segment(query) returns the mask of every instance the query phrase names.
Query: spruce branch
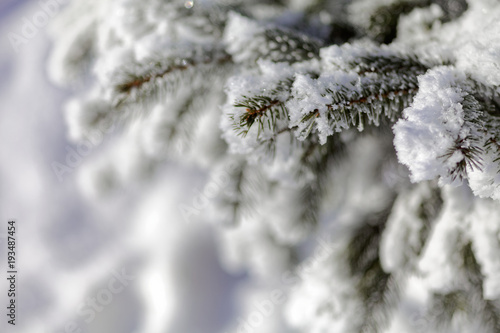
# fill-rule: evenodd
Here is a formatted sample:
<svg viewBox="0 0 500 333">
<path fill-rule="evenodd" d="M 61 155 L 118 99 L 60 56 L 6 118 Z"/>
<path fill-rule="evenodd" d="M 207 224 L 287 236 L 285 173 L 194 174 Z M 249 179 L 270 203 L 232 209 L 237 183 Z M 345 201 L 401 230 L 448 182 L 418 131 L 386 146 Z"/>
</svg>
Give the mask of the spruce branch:
<svg viewBox="0 0 500 333">
<path fill-rule="evenodd" d="M 387 74 L 388 73 L 414 73 L 417 75 L 425 73 L 429 68 L 429 66 L 424 64 L 414 55 L 389 55 L 369 55 L 361 57 L 355 61 L 351 62 L 351 66 L 359 75 L 363 75 L 369 73 Z"/>
<path fill-rule="evenodd" d="M 442 211 L 444 202 L 440 188 L 434 184 L 430 187 L 430 192 L 429 196 L 423 198 L 418 211 L 417 212 L 418 217 L 423 223 L 419 233 L 420 247 L 414 250 L 417 258 L 421 254 L 423 250 L 431 230 L 432 230 L 432 225 Z"/>
<path fill-rule="evenodd" d="M 234 126 L 236 130 L 240 130 L 239 135 L 246 136 L 251 127 L 256 123 L 260 132 L 263 131 L 265 126 L 270 130 L 274 130 L 279 119 L 283 119 L 287 113 L 284 106 L 284 102 L 265 96 L 261 96 L 249 97 L 243 96 L 244 100 L 233 106 L 238 108 L 241 107 L 245 108 L 245 112 L 239 117 L 239 121 Z M 235 115 L 233 114 L 231 119 L 235 120 Z"/>
<path fill-rule="evenodd" d="M 449 148 L 445 154 L 441 156 L 448 165 L 454 164 L 450 161 L 455 160 L 455 166 L 449 169 L 449 174 L 453 181 L 457 179 L 460 181 L 467 178 L 467 172 L 475 170 L 483 171 L 484 167 L 484 153 L 490 153 L 494 155 L 493 162 L 500 161 L 500 147 L 499 143 L 500 135 L 500 119 L 495 115 L 496 109 L 494 99 L 487 97 L 494 93 L 495 89 L 489 89 L 486 87 L 477 88 L 479 84 L 469 79 L 462 88 L 466 92 L 461 103 L 464 111 L 464 121 L 463 128 L 467 128 L 469 134 L 465 137 L 457 137 L 453 146 Z"/>
<path fill-rule="evenodd" d="M 264 33 L 265 38 L 268 49 L 266 53 L 261 58 L 270 60 L 276 62 L 284 62 L 291 63 L 308 60 L 319 57 L 319 50 L 322 45 L 322 42 L 306 35 L 295 32 L 294 31 L 280 28 L 273 29 L 267 29 Z"/>
<path fill-rule="evenodd" d="M 379 126 L 383 117 L 389 122 L 394 122 L 399 116 L 401 111 L 411 103 L 413 97 L 418 91 L 418 75 L 425 73 L 429 66 L 419 62 L 414 56 L 390 55 L 364 56 L 357 59 L 359 63 L 351 62 L 351 67 L 358 73 L 357 77 L 351 77 L 349 82 L 336 81 L 333 77 L 329 82 L 324 78 L 319 87 L 314 87 L 310 89 L 323 89 L 322 96 L 331 98 L 332 103 L 323 104 L 322 108 L 327 110 L 324 120 L 332 132 L 339 132 L 352 127 L 356 127 L 361 131 L 366 126 L 371 124 Z M 236 113 L 232 115 L 235 130 L 242 135 L 246 135 L 255 122 L 259 125 L 258 140 L 271 140 L 275 137 L 267 135 L 264 139 L 259 136 L 265 128 L 276 134 L 276 125 L 278 120 L 290 121 L 290 105 L 304 102 L 305 106 L 311 104 L 298 95 L 302 92 L 294 88 L 296 80 L 290 79 L 278 82 L 268 93 L 257 94 L 253 96 L 243 96 L 243 100 L 236 103 L 234 107 L 238 108 L 245 107 L 246 113 Z M 314 129 L 321 115 L 319 108 L 309 110 L 300 110 L 302 115 L 300 119 L 288 124 L 291 129 L 295 131 L 297 138 L 304 140 Z M 310 72 L 307 76 L 319 82 L 318 73 Z"/>
<path fill-rule="evenodd" d="M 267 23 L 260 22 L 251 18 L 236 14 L 232 14 L 230 18 L 226 31 L 225 37 L 228 51 L 233 57 L 236 63 L 243 63 L 249 66 L 254 66 L 259 59 L 267 60 L 278 63 L 282 62 L 290 64 L 319 58 L 319 49 L 324 45 L 322 41 L 306 34 L 292 29 Z M 247 33 L 237 36 L 232 33 L 233 30 L 241 31 L 243 26 Z"/>
<path fill-rule="evenodd" d="M 460 267 L 467 279 L 467 283 L 459 289 L 446 293 L 433 293 L 431 303 L 426 315 L 430 324 L 441 330 L 446 329 L 453 320 L 454 317 L 459 317 L 466 314 L 467 319 L 479 319 L 482 324 L 484 329 L 489 329 L 485 332 L 498 332 L 500 328 L 500 307 L 498 301 L 492 301 L 484 299 L 483 288 L 483 277 L 481 273 L 481 268 L 475 257 L 471 243 L 467 243 L 462 249 L 460 254 L 463 260 L 463 266 Z"/>
<path fill-rule="evenodd" d="M 227 222 L 230 225 L 234 227 L 240 224 L 242 218 L 245 214 L 245 211 L 249 209 L 253 209 L 251 205 L 253 201 L 249 200 L 250 196 L 246 187 L 248 180 L 246 173 L 248 169 L 248 164 L 244 161 L 238 161 L 237 165 L 229 175 L 230 177 L 230 182 L 231 190 L 221 193 L 222 197 L 219 201 L 219 206 L 223 206 L 230 211 L 230 217 Z M 227 193 L 231 193 L 231 195 L 227 195 Z"/>
<path fill-rule="evenodd" d="M 353 81 L 351 85 L 347 86 L 333 82 L 330 87 L 326 88 L 323 96 L 330 96 L 334 103 L 328 103 L 323 106 L 326 111 L 323 120 L 333 132 L 339 132 L 353 127 L 361 131 L 368 125 L 380 126 L 382 117 L 389 122 L 394 122 L 400 115 L 401 111 L 409 105 L 418 90 L 417 76 L 399 76 L 391 74 L 366 77 L 359 77 L 359 83 Z M 318 122 L 321 115 L 319 108 L 307 112 L 301 111 L 304 115 L 299 122 L 294 124 L 297 129 L 296 133 L 300 140 L 307 138 Z M 355 90 L 351 88 L 355 85 Z"/>
<path fill-rule="evenodd" d="M 150 1 L 89 1 L 94 15 L 84 29 L 62 43 L 59 74 L 76 75 L 93 63 L 99 72 L 92 99 L 74 107 L 72 120 L 77 137 L 89 136 L 106 122 L 118 123 L 128 112 L 154 105 L 154 111 L 132 125 L 133 143 L 153 132 L 153 139 L 137 148 L 128 141 L 120 147 L 119 162 L 106 160 L 94 181 L 105 190 L 121 186 L 127 177 L 149 173 L 160 164 L 144 153 L 157 143 L 168 148 L 189 149 L 188 159 L 213 170 L 211 180 L 196 199 L 196 207 L 219 205 L 214 213 L 236 232 L 226 232 L 220 240 L 232 262 L 260 273 L 290 261 L 290 253 L 307 255 L 313 240 L 309 232 L 321 224 L 323 233 L 345 227 L 350 232 L 337 234 L 327 261 L 312 265 L 315 274 L 301 276 L 305 287 L 289 291 L 300 300 L 298 308 L 285 314 L 285 320 L 303 332 L 332 330 L 371 333 L 385 332 L 407 278 L 422 271 L 430 273 L 427 288 L 437 291 L 430 306 L 438 322 L 479 321 L 493 332 L 500 332 L 500 304 L 485 298 L 499 295 L 494 279 L 499 269 L 492 252 L 496 244 L 496 223 L 475 223 L 496 213 L 494 202 L 474 196 L 500 198 L 496 165 L 500 169 L 500 88 L 475 82 L 471 77 L 491 85 L 500 83 L 494 62 L 499 46 L 491 32 L 478 36 L 477 22 L 497 28 L 494 21 L 500 9 L 492 0 L 472 6 L 461 22 L 439 25 L 467 10 L 467 0 L 342 0 L 338 1 L 232 0 L 193 1 L 156 0 Z M 468 181 L 460 188 L 438 188 L 437 181 L 419 188 L 407 179 L 407 171 L 395 166 L 394 146 L 416 182 L 441 177 Z M 117 54 L 136 55 L 138 60 L 121 66 L 108 76 Z M 350 5 L 365 4 L 370 10 L 354 13 L 365 20 L 342 18 Z M 462 253 L 456 253 L 456 240 L 461 248 L 471 238 L 477 248 L 466 246 Z M 429 48 L 438 44 L 431 56 L 450 60 L 426 60 Z M 228 100 L 219 119 L 224 91 Z M 355 227 L 342 222 L 360 217 Z M 441 273 L 451 284 L 438 283 Z M 108 9 L 128 15 L 110 15 Z M 261 153 L 273 155 L 263 162 Z M 304 304 L 313 311 L 301 312 Z"/>
<path fill-rule="evenodd" d="M 483 160 L 482 155 L 484 151 L 478 144 L 478 140 L 472 137 L 467 137 L 462 139 L 458 139 L 453 147 L 450 147 L 445 154 L 441 157 L 445 159 L 448 163 L 457 156 L 461 157 L 454 167 L 450 169 L 449 173 L 453 181 L 457 180 L 461 181 L 467 177 L 467 170 L 482 170 L 483 166 Z"/>
<path fill-rule="evenodd" d="M 429 0 L 400 0 L 388 5 L 383 5 L 376 9 L 372 15 L 371 14 L 369 25 L 366 31 L 367 35 L 376 41 L 382 43 L 390 43 L 396 36 L 399 17 L 403 14 L 407 14 L 415 8 L 429 6 Z"/>
<path fill-rule="evenodd" d="M 494 151 L 494 153 L 498 155 L 497 157 L 493 159 L 493 162 L 497 162 L 500 161 L 500 142 L 495 137 L 491 137 L 489 138 L 488 138 L 485 144 L 485 150 L 488 151 Z"/>
<path fill-rule="evenodd" d="M 490 328 L 492 332 L 498 332 L 500 329 L 500 302 L 497 300 L 490 300 L 484 299 L 483 281 L 484 277 L 481 272 L 481 268 L 475 256 L 472 245 L 473 244 L 469 243 L 463 248 L 462 253 L 464 265 L 464 269 L 471 285 L 469 293 L 468 313 L 472 315 L 476 314 L 482 318 L 482 322 L 486 324 L 488 328 Z"/>
<path fill-rule="evenodd" d="M 353 19 L 358 18 L 358 24 L 363 27 L 367 36 L 379 43 L 389 44 L 396 38 L 398 22 L 401 16 L 409 13 L 415 9 L 427 7 L 433 4 L 437 4 L 443 10 L 443 15 L 439 20 L 443 22 L 447 22 L 457 18 L 468 9 L 468 5 L 466 0 L 401 0 L 389 2 L 388 4 L 383 2 L 377 3 L 371 0 L 356 0 L 350 8 Z"/>
<path fill-rule="evenodd" d="M 210 85 L 206 77 L 212 75 L 223 69 L 227 65 L 232 64 L 232 57 L 220 49 L 205 50 L 196 48 L 191 50 L 188 54 L 175 56 L 164 59 L 162 58 L 146 62 L 146 65 L 138 64 L 134 64 L 118 70 L 114 75 L 113 83 L 111 89 L 111 96 L 114 96 L 115 104 L 117 107 L 127 103 L 132 103 L 164 93 L 173 93 L 179 86 L 179 81 L 192 80 L 196 78 L 201 78 L 201 85 Z"/>
<path fill-rule="evenodd" d="M 193 128 L 196 128 L 199 123 L 199 118 L 210 104 L 217 105 L 221 98 L 220 92 L 202 86 L 198 91 L 196 95 L 190 94 L 177 94 L 175 101 L 171 101 L 166 106 L 158 105 L 154 108 L 154 115 L 155 119 L 151 131 L 154 144 L 159 153 L 167 153 L 180 152 L 186 152 L 191 148 L 195 137 L 192 132 Z"/>
<path fill-rule="evenodd" d="M 237 112 L 229 114 L 234 124 L 233 126 L 239 135 L 246 136 L 254 124 L 257 124 L 259 135 L 266 128 L 276 133 L 281 131 L 277 129 L 278 121 L 288 121 L 288 112 L 286 109 L 285 103 L 289 95 L 293 80 L 290 78 L 282 80 L 275 84 L 273 88 L 268 90 L 257 93 L 252 96 L 242 96 L 241 101 L 236 101 L 233 107 L 238 108 L 245 108 L 245 113 Z"/>
<path fill-rule="evenodd" d="M 347 250 L 348 261 L 351 273 L 357 281 L 357 288 L 360 294 L 366 313 L 361 327 L 360 332 L 379 332 L 381 328 L 387 325 L 390 320 L 390 311 L 398 302 L 400 293 L 397 278 L 391 274 L 385 272 L 382 268 L 379 256 L 380 240 L 385 227 L 386 222 L 395 201 L 392 200 L 384 210 L 366 217 L 366 219 L 354 232 L 350 243 Z"/>
<path fill-rule="evenodd" d="M 311 140 L 303 143 L 303 151 L 300 161 L 300 168 L 295 177 L 299 180 L 309 173 L 311 173 L 315 176 L 301 188 L 300 201 L 299 203 L 302 207 L 299 220 L 304 221 L 311 225 L 316 226 L 318 223 L 318 212 L 320 209 L 323 196 L 327 190 L 327 185 L 331 175 L 331 171 L 333 167 L 340 164 L 347 156 L 345 143 L 337 136 L 332 136 L 325 145 L 320 145 L 317 140 Z"/>
</svg>

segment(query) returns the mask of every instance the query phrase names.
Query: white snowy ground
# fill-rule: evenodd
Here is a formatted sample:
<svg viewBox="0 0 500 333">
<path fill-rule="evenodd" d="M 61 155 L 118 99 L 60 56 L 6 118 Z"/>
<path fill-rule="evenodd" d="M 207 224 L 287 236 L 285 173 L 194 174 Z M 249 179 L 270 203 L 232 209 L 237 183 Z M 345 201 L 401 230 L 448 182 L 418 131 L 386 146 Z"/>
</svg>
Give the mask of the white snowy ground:
<svg viewBox="0 0 500 333">
<path fill-rule="evenodd" d="M 146 188 L 124 191 L 115 200 L 91 203 L 83 196 L 76 183 L 77 167 L 60 182 L 50 165 L 55 161 L 64 164 L 69 148 L 75 148 L 68 141 L 62 110 L 63 103 L 70 92 L 60 91 L 48 82 L 45 63 L 51 45 L 44 28 L 15 54 L 7 38 L 9 32 L 20 33 L 24 17 L 31 17 L 41 10 L 37 1 L 19 1 L 1 0 L 0 13 L 0 235 L 5 236 L 8 219 L 16 219 L 18 227 L 17 240 L 17 316 L 15 328 L 7 324 L 6 246 L 5 238 L 0 239 L 0 332 L 47 333 L 78 332 L 109 333 L 164 333 L 203 333 L 220 332 L 234 314 L 231 295 L 238 279 L 228 275 L 220 268 L 211 231 L 200 224 L 187 224 L 180 218 L 178 205 L 192 201 L 193 189 L 202 187 L 204 175 L 201 171 L 166 165 Z M 89 155 L 82 157 L 90 160 L 101 147 L 94 147 Z M 122 274 L 122 283 L 114 277 Z"/>
</svg>

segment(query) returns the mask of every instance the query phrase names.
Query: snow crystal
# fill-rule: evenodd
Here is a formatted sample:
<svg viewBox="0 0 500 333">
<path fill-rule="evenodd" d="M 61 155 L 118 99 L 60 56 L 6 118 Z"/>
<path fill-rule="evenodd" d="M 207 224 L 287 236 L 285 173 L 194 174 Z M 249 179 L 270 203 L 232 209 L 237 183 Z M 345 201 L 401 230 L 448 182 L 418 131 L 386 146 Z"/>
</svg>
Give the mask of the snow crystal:
<svg viewBox="0 0 500 333">
<path fill-rule="evenodd" d="M 259 144 L 258 135 L 258 125 L 254 124 L 245 136 L 238 133 L 243 129 L 235 128 L 235 125 L 239 123 L 239 119 L 247 112 L 245 108 L 241 107 L 234 107 L 234 105 L 243 100 L 245 96 L 250 97 L 255 95 L 260 96 L 271 96 L 280 100 L 286 100 L 289 93 L 286 91 L 277 93 L 272 91 L 279 82 L 293 77 L 297 69 L 285 63 L 275 63 L 268 61 L 260 60 L 258 63 L 259 76 L 251 72 L 243 73 L 228 79 L 226 86 L 227 101 L 223 108 L 223 115 L 221 119 L 220 127 L 223 133 L 223 137 L 229 145 L 229 148 L 232 153 L 238 153 L 247 154 L 258 148 L 265 148 Z M 264 139 L 274 135 L 265 125 L 263 132 L 259 136 Z M 286 128 L 286 123 L 281 127 Z"/>
<path fill-rule="evenodd" d="M 333 98 L 333 94 L 345 90 L 347 94 L 357 91 L 357 86 L 353 85 L 357 82 L 357 74 L 338 71 L 333 73 L 322 75 L 316 80 L 307 75 L 297 75 L 292 90 L 293 97 L 295 98 L 286 103 L 289 113 L 290 123 L 289 128 L 297 127 L 296 134 L 300 140 L 304 140 L 305 136 L 300 134 L 307 130 L 308 122 L 303 121 L 303 118 L 313 113 L 317 114 L 314 119 L 315 128 L 318 132 L 320 143 L 325 144 L 328 136 L 333 135 L 334 131 L 339 131 L 349 127 L 347 123 L 339 121 L 332 125 L 329 119 L 330 108 L 334 103 Z M 327 93 L 326 89 L 330 89 L 334 93 Z"/>
<path fill-rule="evenodd" d="M 394 125 L 395 138 L 394 143 L 397 153 L 400 162 L 408 166 L 411 173 L 411 180 L 415 182 L 433 179 L 440 176 L 445 178 L 453 164 L 447 165 L 443 157 L 458 139 L 463 139 L 467 134 L 462 127 L 464 123 L 462 106 L 463 92 L 454 85 L 463 78 L 454 70 L 447 67 L 438 67 L 419 77 L 419 91 L 415 98 L 412 106 L 404 110 L 403 118 Z"/>
</svg>

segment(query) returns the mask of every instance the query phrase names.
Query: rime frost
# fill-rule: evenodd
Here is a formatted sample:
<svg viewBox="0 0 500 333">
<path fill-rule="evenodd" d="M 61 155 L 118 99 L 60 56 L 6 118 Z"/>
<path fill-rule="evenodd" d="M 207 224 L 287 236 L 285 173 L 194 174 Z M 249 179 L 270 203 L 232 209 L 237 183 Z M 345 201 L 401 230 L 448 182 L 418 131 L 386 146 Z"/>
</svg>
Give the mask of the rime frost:
<svg viewBox="0 0 500 333">
<path fill-rule="evenodd" d="M 203 188 L 188 188 L 193 200 L 177 208 L 188 222 L 209 222 L 217 240 L 221 261 L 226 271 L 247 273 L 236 319 L 227 325 L 230 331 L 240 332 L 256 318 L 252 304 L 266 301 L 266 295 L 276 288 L 282 291 L 287 301 L 275 306 L 276 314 L 252 328 L 260 332 L 333 332 L 337 333 L 407 331 L 451 329 L 462 323 L 469 333 L 476 327 L 487 327 L 484 332 L 498 332 L 500 311 L 492 304 L 500 298 L 499 220 L 500 180 L 500 22 L 500 3 L 494 0 L 460 1 L 381 0 L 325 1 L 205 1 L 121 0 L 100 2 L 75 0 L 55 22 L 52 31 L 57 43 L 49 61 L 49 75 L 59 84 L 67 85 L 94 80 L 87 91 L 67 102 L 66 115 L 70 137 L 77 143 L 105 134 L 111 138 L 77 171 L 81 187 L 91 196 L 103 200 L 126 188 L 146 190 L 146 183 L 173 161 L 203 171 L 208 181 Z M 406 279 L 418 284 L 425 296 L 418 300 L 418 312 L 426 316 L 424 328 L 415 326 L 409 309 L 417 307 Z M 313 260 L 319 237 L 332 236 L 332 252 L 320 261 Z M 305 273 L 290 280 L 290 273 L 299 271 Z M 115 126 L 112 134 L 106 131 L 110 123 Z"/>
<path fill-rule="evenodd" d="M 460 161 L 463 157 L 456 153 L 446 162 L 445 157 L 449 149 L 458 141 L 465 138 L 468 134 L 462 127 L 464 122 L 462 104 L 462 93 L 459 88 L 455 88 L 455 82 L 460 79 L 453 69 L 442 67 L 430 71 L 419 78 L 419 91 L 414 100 L 413 105 L 405 110 L 402 119 L 394 126 L 395 140 L 395 145 L 399 160 L 410 168 L 412 181 L 416 182 L 445 176 L 449 168 Z"/>
</svg>

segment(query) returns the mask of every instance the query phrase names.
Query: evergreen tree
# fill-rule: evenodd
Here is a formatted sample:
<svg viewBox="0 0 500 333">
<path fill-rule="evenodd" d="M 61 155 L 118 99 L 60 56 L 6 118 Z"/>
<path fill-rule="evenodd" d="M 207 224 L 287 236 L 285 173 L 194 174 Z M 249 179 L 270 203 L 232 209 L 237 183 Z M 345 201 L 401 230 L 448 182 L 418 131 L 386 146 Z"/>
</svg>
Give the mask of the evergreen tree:
<svg viewBox="0 0 500 333">
<path fill-rule="evenodd" d="M 67 86 L 83 85 L 90 88 L 68 103 L 66 115 L 71 136 L 76 141 L 90 140 L 112 124 L 121 130 L 114 134 L 121 149 L 114 146 L 98 160 L 83 167 L 85 186 L 100 198 L 136 181 L 146 181 L 166 159 L 187 160 L 209 170 L 213 181 L 198 198 L 209 202 L 210 219 L 220 238 L 220 255 L 228 270 L 246 270 L 257 282 L 259 293 L 278 288 L 286 292 L 286 303 L 275 306 L 283 316 L 285 325 L 299 332 L 388 332 L 402 326 L 408 332 L 500 332 L 500 60 L 500 2 L 496 0 L 286 0 L 264 1 L 74 0 L 51 28 L 56 42 L 48 70 L 55 82 Z M 203 204 L 180 208 L 187 222 L 199 219 Z M 319 239 L 328 239 L 329 257 L 315 260 Z M 274 332 L 280 331 L 266 319 L 255 331 Z M 307 274 L 296 273 L 303 263 L 308 264 Z M 426 297 L 413 298 L 417 287 Z M 234 332 L 244 331 L 235 323 Z"/>
</svg>

